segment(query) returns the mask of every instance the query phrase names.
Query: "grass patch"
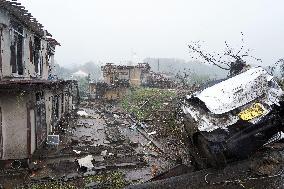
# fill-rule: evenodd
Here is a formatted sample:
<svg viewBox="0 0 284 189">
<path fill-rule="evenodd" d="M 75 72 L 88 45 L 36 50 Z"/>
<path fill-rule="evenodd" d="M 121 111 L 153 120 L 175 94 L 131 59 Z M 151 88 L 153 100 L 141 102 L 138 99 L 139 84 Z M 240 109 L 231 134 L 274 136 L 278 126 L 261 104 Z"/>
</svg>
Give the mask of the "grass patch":
<svg viewBox="0 0 284 189">
<path fill-rule="evenodd" d="M 85 186 L 90 183 L 94 182 L 96 183 L 103 188 L 110 189 L 120 189 L 124 188 L 127 184 L 127 183 L 124 178 L 124 174 L 120 172 L 110 172 L 108 173 L 96 175 L 88 176 L 84 178 Z"/>
<path fill-rule="evenodd" d="M 49 183 L 43 183 L 37 184 L 33 184 L 23 187 L 18 187 L 23 189 L 25 188 L 34 189 L 77 189 L 78 187 L 72 184 L 64 183 L 55 182 L 51 182 Z"/>
<path fill-rule="evenodd" d="M 142 120 L 148 119 L 151 114 L 152 113 L 162 108 L 166 105 L 164 104 L 170 101 L 176 96 L 176 92 L 172 90 L 165 89 L 147 88 L 140 88 L 132 90 L 132 93 L 124 98 L 121 103 L 123 108 L 128 112 L 134 114 L 139 121 L 144 121 Z"/>
<path fill-rule="evenodd" d="M 94 187 L 88 187 L 88 184 L 95 182 L 96 187 L 100 188 L 109 189 L 121 189 L 126 187 L 128 183 L 126 182 L 125 177 L 123 173 L 116 171 L 112 171 L 114 172 L 99 173 L 101 174 L 87 176 L 80 178 L 77 179 L 73 181 L 65 181 L 67 182 L 61 181 L 52 181 L 44 183 L 40 183 L 28 184 L 24 186 L 20 186 L 16 188 L 24 189 L 28 188 L 29 189 L 78 189 L 85 188 L 89 189 Z"/>
</svg>

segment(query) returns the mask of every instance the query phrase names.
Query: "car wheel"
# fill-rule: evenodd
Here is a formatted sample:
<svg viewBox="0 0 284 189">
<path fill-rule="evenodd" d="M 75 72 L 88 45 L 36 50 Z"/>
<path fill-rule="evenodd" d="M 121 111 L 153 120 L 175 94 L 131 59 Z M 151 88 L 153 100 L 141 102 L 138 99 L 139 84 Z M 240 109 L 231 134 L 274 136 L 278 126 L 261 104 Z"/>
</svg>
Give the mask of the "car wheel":
<svg viewBox="0 0 284 189">
<path fill-rule="evenodd" d="M 206 165 L 210 167 L 221 167 L 225 166 L 227 161 L 220 143 L 209 141 L 202 135 L 201 134 L 197 136 L 196 146 L 198 150 L 200 157 L 202 157 L 203 160 Z"/>
</svg>

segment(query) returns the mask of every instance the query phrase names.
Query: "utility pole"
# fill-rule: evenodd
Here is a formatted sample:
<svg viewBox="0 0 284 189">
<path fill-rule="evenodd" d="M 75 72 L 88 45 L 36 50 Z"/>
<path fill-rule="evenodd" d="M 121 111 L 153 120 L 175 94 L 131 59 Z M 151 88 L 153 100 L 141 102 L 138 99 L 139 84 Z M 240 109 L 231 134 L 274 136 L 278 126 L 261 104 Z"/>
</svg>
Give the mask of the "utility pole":
<svg viewBox="0 0 284 189">
<path fill-rule="evenodd" d="M 90 85 L 91 81 L 91 74 L 89 73 L 87 77 L 88 93 L 87 94 L 89 101 L 91 97 L 90 98 L 91 93 L 91 89 Z"/>
<path fill-rule="evenodd" d="M 160 72 L 160 66 L 159 57 L 158 60 L 158 72 Z"/>
</svg>

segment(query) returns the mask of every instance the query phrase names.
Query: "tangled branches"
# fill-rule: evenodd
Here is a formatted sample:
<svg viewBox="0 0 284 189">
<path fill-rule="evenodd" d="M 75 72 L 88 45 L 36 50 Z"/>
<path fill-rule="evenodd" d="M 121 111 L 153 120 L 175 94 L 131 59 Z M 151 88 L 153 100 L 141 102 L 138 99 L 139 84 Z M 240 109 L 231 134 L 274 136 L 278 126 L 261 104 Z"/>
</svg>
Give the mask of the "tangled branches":
<svg viewBox="0 0 284 189">
<path fill-rule="evenodd" d="M 248 65 L 245 60 L 247 58 L 251 58 L 256 60 L 257 61 L 262 62 L 261 59 L 256 58 L 250 55 L 251 50 L 249 49 L 245 49 L 243 34 L 244 33 L 241 33 L 242 37 L 241 42 L 242 40 L 242 45 L 240 49 L 238 50 L 233 49 L 235 48 L 230 47 L 227 41 L 225 41 L 225 45 L 226 47 L 223 53 L 208 53 L 205 51 L 201 49 L 201 46 L 199 41 L 197 42 L 193 42 L 187 46 L 190 48 L 190 53 L 192 53 L 192 59 L 196 55 L 207 63 L 211 64 L 225 70 L 229 71 L 231 76 L 235 75 L 239 73 L 247 67 Z"/>
</svg>

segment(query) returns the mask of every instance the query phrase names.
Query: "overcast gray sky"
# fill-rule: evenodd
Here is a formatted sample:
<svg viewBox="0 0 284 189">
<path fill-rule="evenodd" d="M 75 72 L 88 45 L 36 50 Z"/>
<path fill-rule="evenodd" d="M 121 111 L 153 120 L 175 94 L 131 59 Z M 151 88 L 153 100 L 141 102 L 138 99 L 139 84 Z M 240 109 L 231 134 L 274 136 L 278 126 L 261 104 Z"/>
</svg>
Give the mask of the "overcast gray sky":
<svg viewBox="0 0 284 189">
<path fill-rule="evenodd" d="M 223 50 L 225 40 L 229 41 L 235 48 L 241 44 L 241 37 L 240 32 L 244 33 L 247 46 L 254 49 L 254 55 L 263 59 L 265 64 L 270 64 L 284 57 L 283 45 L 284 39 L 284 9 L 284 0 L 161 0 L 18 0 L 29 10 L 62 45 L 57 49 L 56 56 L 57 62 L 62 65 L 81 64 L 89 61 L 100 62 L 123 62 L 131 59 L 134 51 L 140 59 L 148 57 L 169 57 L 190 60 L 187 45 L 190 41 L 203 40 L 210 50 Z"/>
</svg>

